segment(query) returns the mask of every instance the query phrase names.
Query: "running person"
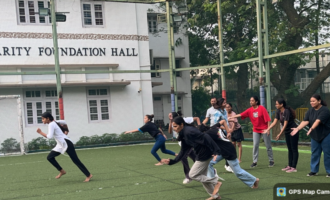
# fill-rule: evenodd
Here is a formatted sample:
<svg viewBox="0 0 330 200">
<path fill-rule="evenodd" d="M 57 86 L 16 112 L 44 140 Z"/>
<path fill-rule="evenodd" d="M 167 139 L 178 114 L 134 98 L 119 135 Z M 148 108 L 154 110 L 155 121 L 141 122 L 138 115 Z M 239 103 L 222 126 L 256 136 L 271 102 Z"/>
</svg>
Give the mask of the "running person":
<svg viewBox="0 0 330 200">
<path fill-rule="evenodd" d="M 330 135 L 330 112 L 328 108 L 326 103 L 322 100 L 320 95 L 314 94 L 310 99 L 310 103 L 312 107 L 307 112 L 303 120 L 297 128 L 293 128 L 291 134 L 293 136 L 298 133 L 298 131 L 305 127 L 308 124 L 310 128 L 306 135 L 311 135 L 311 161 L 310 166 L 312 171 L 306 175 L 309 176 L 314 176 L 318 174 L 321 156 L 323 150 L 324 158 L 324 163 L 327 175 L 326 176 L 328 179 L 330 176 Z"/>
<path fill-rule="evenodd" d="M 215 109 L 213 119 L 213 124 L 211 119 L 211 126 L 213 126 L 218 123 L 222 120 L 225 120 L 227 124 L 227 126 L 229 126 L 228 119 L 228 114 L 225 108 L 226 106 L 226 100 L 223 98 L 219 98 L 216 103 L 216 104 L 213 105 L 214 109 Z M 224 168 L 225 166 L 226 171 L 234 173 L 233 172 L 233 171 L 227 161 L 227 159 Z M 218 163 L 221 160 L 217 160 L 215 156 L 214 159 L 212 159 L 210 163 L 210 167 Z M 224 132 L 225 136 L 227 133 L 227 132 L 225 129 Z M 214 169 L 216 174 L 217 174 L 216 170 Z M 222 128 L 223 130 L 223 127 L 219 127 Z M 217 177 L 219 176 L 217 175 L 216 175 Z M 232 130 L 231 131 L 232 133 Z"/>
<path fill-rule="evenodd" d="M 211 178 L 207 176 L 209 162 L 211 161 L 212 155 L 216 155 L 220 154 L 220 150 L 216 143 L 212 140 L 210 136 L 201 132 L 196 128 L 186 123 L 182 117 L 175 117 L 172 124 L 175 132 L 179 133 L 178 140 L 181 141 L 181 149 L 179 155 L 174 159 L 162 159 L 162 162 L 169 165 L 172 165 L 178 162 L 193 148 L 196 154 L 196 160 L 189 173 L 189 177 L 194 180 L 202 183 L 207 192 L 211 197 L 207 200 L 220 199 L 218 192 L 222 183 L 218 182 L 218 178 L 215 177 Z"/>
<path fill-rule="evenodd" d="M 140 131 L 141 133 L 148 132 L 151 136 L 155 138 L 156 142 L 153 147 L 151 151 L 151 153 L 158 161 L 159 162 L 155 164 L 156 166 L 163 165 L 159 156 L 157 153 L 158 150 L 161 149 L 162 153 L 173 155 L 175 156 L 176 155 L 173 151 L 167 150 L 165 145 L 166 139 L 167 139 L 165 134 L 153 123 L 152 122 L 154 115 L 147 115 L 144 117 L 144 121 L 145 125 L 138 129 L 127 131 L 124 133 L 126 134 L 134 132 L 138 132 Z"/>
<path fill-rule="evenodd" d="M 288 164 L 284 169 L 283 167 L 282 171 L 286 171 L 288 173 L 297 172 L 296 166 L 297 164 L 299 155 L 298 148 L 299 132 L 293 136 L 290 135 L 291 131 L 292 133 L 292 128 L 296 128 L 297 126 L 295 122 L 296 115 L 294 110 L 286 105 L 286 103 L 284 99 L 281 98 L 277 100 L 275 105 L 277 109 L 276 115 L 274 120 L 267 130 L 263 132 L 266 133 L 277 124 L 279 120 L 282 127 L 280 133 L 277 135 L 276 140 L 278 140 L 283 133 L 284 131 L 288 150 Z"/>
<path fill-rule="evenodd" d="M 239 158 L 238 156 L 239 163 L 241 163 L 242 151 L 242 146 L 241 142 L 244 140 L 244 136 L 242 131 L 241 126 L 238 122 L 237 118 L 232 118 L 234 119 L 229 120 L 229 129 L 232 129 L 233 131 L 231 135 L 231 139 L 232 143 L 236 149 L 236 141 L 239 151 Z M 232 110 L 232 104 L 227 102 L 226 109 L 228 113 L 228 117 L 231 117 L 236 115 L 237 114 L 233 111 Z"/>
<path fill-rule="evenodd" d="M 189 177 L 190 167 L 188 161 L 188 156 L 195 162 L 196 155 L 195 154 L 192 148 L 191 149 L 184 157 L 183 157 L 181 161 L 183 165 L 185 175 L 185 179 L 183 180 L 183 184 L 187 184 L 191 182 L 193 180 Z M 168 132 L 170 133 L 168 134 L 173 134 L 173 136 L 177 137 L 178 135 L 178 133 L 173 130 L 172 121 L 173 123 L 173 118 L 180 116 L 182 116 L 181 110 L 177 112 L 173 112 L 169 113 L 169 118 L 170 122 Z M 185 123 L 190 124 L 192 124 L 195 120 L 199 126 L 200 125 L 200 121 L 198 117 L 186 117 L 182 119 L 184 119 Z M 181 147 L 181 143 L 179 140 L 179 144 Z"/>
<path fill-rule="evenodd" d="M 251 107 L 240 114 L 230 117 L 229 120 L 240 117 L 243 119 L 248 118 L 250 119 L 253 125 L 253 162 L 250 167 L 253 168 L 257 166 L 258 157 L 259 153 L 259 149 L 260 137 L 262 136 L 264 140 L 266 147 L 268 155 L 269 161 L 269 166 L 267 167 L 273 167 L 275 163 L 274 162 L 272 149 L 270 135 L 269 137 L 270 132 L 269 131 L 265 134 L 263 133 L 270 125 L 270 121 L 271 121 L 268 113 L 266 109 L 262 106 L 260 104 L 259 98 L 256 96 L 254 96 L 250 98 L 250 103 Z"/>
<path fill-rule="evenodd" d="M 231 136 L 230 131 L 225 120 L 222 120 L 217 124 L 211 127 L 211 128 L 204 125 L 199 126 L 199 130 L 210 136 L 216 143 L 220 149 L 221 153 L 221 154 L 216 156 L 216 159 L 219 160 L 226 159 L 237 178 L 238 178 L 244 183 L 248 186 L 252 188 L 258 188 L 259 183 L 259 179 L 250 174 L 241 168 L 238 161 L 237 156 L 236 149 L 223 133 L 223 130 L 219 128 L 223 125 L 228 134 L 228 139 Z M 208 172 L 208 173 L 212 174 L 211 177 L 215 177 L 214 171 L 213 167 L 209 167 Z"/>
<path fill-rule="evenodd" d="M 92 177 L 93 177 L 87 169 L 79 159 L 77 155 L 73 144 L 66 134 L 68 133 L 68 129 L 63 127 L 67 126 L 66 125 L 65 121 L 62 120 L 58 121 L 62 124 L 60 125 L 56 122 L 55 122 L 53 117 L 50 113 L 46 112 L 42 114 L 42 121 L 44 124 L 48 124 L 48 134 L 43 133 L 39 127 L 37 130 L 37 132 L 44 137 L 49 139 L 53 138 L 56 140 L 57 144 L 52 150 L 47 157 L 47 160 L 59 171 L 60 171 L 59 175 L 54 178 L 58 179 L 67 173 L 66 172 L 58 163 L 55 159 L 55 157 L 65 153 L 66 151 L 68 155 L 69 155 L 71 159 L 84 174 L 85 174 L 86 178 L 84 182 L 89 182 Z"/>
</svg>

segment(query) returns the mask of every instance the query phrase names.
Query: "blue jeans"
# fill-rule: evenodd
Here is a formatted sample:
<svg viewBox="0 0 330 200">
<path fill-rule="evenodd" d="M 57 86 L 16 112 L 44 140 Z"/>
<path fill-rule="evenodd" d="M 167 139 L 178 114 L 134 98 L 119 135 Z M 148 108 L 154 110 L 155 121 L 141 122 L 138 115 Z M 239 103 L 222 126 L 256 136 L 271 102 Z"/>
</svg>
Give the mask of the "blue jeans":
<svg viewBox="0 0 330 200">
<path fill-rule="evenodd" d="M 310 164 L 311 168 L 311 172 L 317 173 L 319 170 L 319 165 L 322 152 L 323 150 L 324 156 L 324 163 L 327 174 L 330 174 L 330 134 L 328 134 L 320 143 L 312 139 L 311 140 L 311 152 L 312 150 L 311 158 L 311 162 Z"/>
<path fill-rule="evenodd" d="M 256 180 L 256 177 L 247 172 L 240 167 L 238 159 L 234 159 L 236 160 L 227 160 L 230 166 L 237 178 L 238 178 L 249 187 L 253 187 L 254 184 Z M 217 155 L 216 161 L 213 161 L 213 158 L 209 165 L 208 174 L 209 177 L 213 177 L 215 176 L 214 172 L 213 163 L 219 162 L 219 161 L 223 159 L 223 158 L 221 155 Z"/>
<path fill-rule="evenodd" d="M 165 138 L 162 134 L 156 136 L 156 142 L 151 150 L 151 154 L 159 161 L 161 161 L 161 159 L 158 155 L 157 152 L 160 148 L 162 152 L 162 153 L 167 154 L 174 155 L 176 154 L 172 151 L 166 149 L 165 144 L 166 139 Z"/>
</svg>

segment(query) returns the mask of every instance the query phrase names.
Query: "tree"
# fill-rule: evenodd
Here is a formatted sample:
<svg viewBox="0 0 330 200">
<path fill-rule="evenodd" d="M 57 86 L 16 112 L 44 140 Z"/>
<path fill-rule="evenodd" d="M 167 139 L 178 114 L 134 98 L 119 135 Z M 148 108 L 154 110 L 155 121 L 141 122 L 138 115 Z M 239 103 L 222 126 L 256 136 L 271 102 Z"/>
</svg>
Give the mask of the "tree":
<svg viewBox="0 0 330 200">
<path fill-rule="evenodd" d="M 275 6 L 270 4 L 268 8 L 270 15 L 270 27 L 270 49 L 271 53 L 288 51 L 310 46 L 317 45 L 325 42 L 324 37 L 326 36 L 318 33 L 318 29 L 326 26 L 330 26 L 328 9 L 329 11 L 329 3 L 321 0 L 303 0 L 299 1 L 291 0 L 281 0 Z M 320 87 L 322 83 L 330 74 L 329 64 L 323 71 L 324 72 L 317 75 L 307 89 L 300 94 L 294 84 L 294 79 L 297 69 L 311 60 L 306 58 L 306 54 L 297 54 L 288 56 L 279 57 L 272 60 L 271 81 L 274 86 L 278 91 L 278 95 L 273 98 L 284 97 L 292 107 L 296 108 L 306 103 L 312 94 Z M 315 32 L 321 40 L 314 43 Z M 308 42 L 303 42 L 305 38 Z M 310 39 L 312 35 L 314 39 Z M 316 25 L 319 28 L 315 28 Z"/>
<path fill-rule="evenodd" d="M 252 39 L 256 37 L 256 23 L 255 6 L 253 2 L 242 1 L 238 0 L 226 0 L 221 3 L 223 15 L 223 31 L 225 58 L 225 62 L 232 62 L 255 57 L 256 53 L 256 41 Z M 190 55 L 192 65 L 199 66 L 197 65 L 219 64 L 218 34 L 219 29 L 217 21 L 217 5 L 215 0 L 206 1 L 198 0 L 192 0 L 188 2 L 190 12 L 188 16 Z M 247 93 L 249 78 L 249 65 L 246 63 L 241 65 L 225 68 L 226 78 L 238 80 L 237 83 L 237 93 L 236 97 L 238 101 L 238 105 L 240 110 L 247 107 L 248 101 Z M 199 44 L 195 44 L 198 40 Z"/>
<path fill-rule="evenodd" d="M 330 27 L 329 2 L 318 0 L 280 0 L 275 5 L 268 3 L 269 41 L 270 53 L 284 52 L 310 46 L 324 43 L 328 35 L 315 30 L 320 30 L 324 27 Z M 256 11 L 255 1 L 225 0 L 221 4 L 223 16 L 223 30 L 224 40 L 225 62 L 232 62 L 252 58 L 257 56 Z M 214 63 L 218 63 L 218 44 L 217 37 L 218 33 L 217 18 L 217 8 L 215 0 L 201 1 L 203 0 L 188 0 L 189 10 L 188 20 L 190 43 L 190 53 L 192 65 L 202 65 Z M 283 97 L 287 100 L 291 106 L 295 108 L 303 105 L 320 86 L 325 79 L 330 76 L 330 62 L 314 79 L 304 92 L 300 93 L 295 85 L 295 74 L 298 68 L 306 64 L 313 55 L 306 57 L 307 54 L 295 54 L 288 56 L 279 57 L 271 59 L 271 83 L 277 90 L 279 94 L 273 98 Z M 239 109 L 246 108 L 248 101 L 247 91 L 248 87 L 249 73 L 259 75 L 249 69 L 249 65 L 254 67 L 255 63 L 250 63 L 226 68 L 226 78 L 237 78 L 237 98 L 239 105 Z M 316 42 L 316 33 L 318 37 Z M 198 40 L 199 44 L 195 44 Z"/>
</svg>

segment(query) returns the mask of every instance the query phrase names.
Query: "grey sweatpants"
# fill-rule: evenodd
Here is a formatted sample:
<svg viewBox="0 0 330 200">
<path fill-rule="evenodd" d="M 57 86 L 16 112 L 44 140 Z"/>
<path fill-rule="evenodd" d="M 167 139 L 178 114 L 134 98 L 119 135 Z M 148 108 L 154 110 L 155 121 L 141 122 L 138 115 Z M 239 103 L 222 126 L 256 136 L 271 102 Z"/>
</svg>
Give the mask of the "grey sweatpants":
<svg viewBox="0 0 330 200">
<path fill-rule="evenodd" d="M 211 197 L 214 190 L 214 187 L 217 183 L 218 182 L 218 178 L 216 177 L 211 178 L 207 176 L 208 168 L 208 166 L 212 158 L 209 159 L 205 161 L 195 161 L 195 162 L 191 169 L 190 168 L 189 176 L 191 179 L 202 183 L 205 189 Z M 217 198 L 218 196 L 218 194 L 217 194 L 212 197 Z"/>
<path fill-rule="evenodd" d="M 266 147 L 269 160 L 270 161 L 274 161 L 273 156 L 272 148 L 271 143 L 270 135 L 264 134 L 253 132 L 253 162 L 256 163 L 257 163 L 258 160 L 259 150 L 260 137 L 262 136 Z"/>
</svg>

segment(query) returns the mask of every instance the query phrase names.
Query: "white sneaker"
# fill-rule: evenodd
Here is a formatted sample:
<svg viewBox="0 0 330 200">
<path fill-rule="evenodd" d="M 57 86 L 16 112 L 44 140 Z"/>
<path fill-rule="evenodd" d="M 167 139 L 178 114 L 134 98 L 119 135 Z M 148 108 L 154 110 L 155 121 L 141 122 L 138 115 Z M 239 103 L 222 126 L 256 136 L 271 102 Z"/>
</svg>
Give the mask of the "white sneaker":
<svg viewBox="0 0 330 200">
<path fill-rule="evenodd" d="M 183 184 L 189 184 L 192 180 L 187 178 L 186 177 L 183 181 Z"/>
<path fill-rule="evenodd" d="M 225 164 L 224 168 L 225 166 L 226 171 L 233 173 L 233 171 L 230 166 L 226 166 Z"/>
<path fill-rule="evenodd" d="M 219 180 L 225 181 L 225 179 L 223 179 L 223 178 L 218 176 L 217 171 L 218 170 L 214 169 L 215 177 L 219 179 L 217 180 L 221 179 Z"/>
</svg>

